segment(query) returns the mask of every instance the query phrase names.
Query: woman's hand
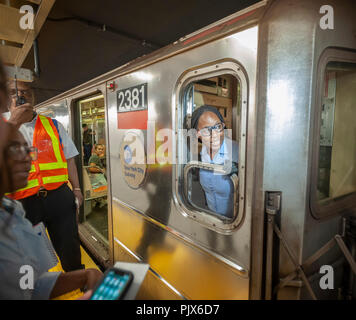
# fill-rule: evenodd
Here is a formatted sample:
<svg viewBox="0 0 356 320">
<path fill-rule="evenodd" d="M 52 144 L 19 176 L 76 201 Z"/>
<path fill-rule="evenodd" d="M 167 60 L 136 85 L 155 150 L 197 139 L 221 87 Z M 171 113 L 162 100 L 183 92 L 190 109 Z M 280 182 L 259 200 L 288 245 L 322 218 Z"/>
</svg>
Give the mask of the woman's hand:
<svg viewBox="0 0 356 320">
<path fill-rule="evenodd" d="M 88 269 L 84 269 L 61 273 L 58 278 L 51 293 L 50 298 L 52 299 L 59 296 L 77 289 L 81 289 L 84 288 L 88 290 L 92 290 L 100 279 L 102 278 L 102 272 L 96 269 L 90 268 Z"/>
<path fill-rule="evenodd" d="M 92 290 L 100 279 L 101 279 L 103 275 L 101 271 L 98 270 L 93 268 L 88 268 L 90 269 L 85 269 L 86 273 L 87 280 L 85 286 L 87 290 Z"/>
</svg>

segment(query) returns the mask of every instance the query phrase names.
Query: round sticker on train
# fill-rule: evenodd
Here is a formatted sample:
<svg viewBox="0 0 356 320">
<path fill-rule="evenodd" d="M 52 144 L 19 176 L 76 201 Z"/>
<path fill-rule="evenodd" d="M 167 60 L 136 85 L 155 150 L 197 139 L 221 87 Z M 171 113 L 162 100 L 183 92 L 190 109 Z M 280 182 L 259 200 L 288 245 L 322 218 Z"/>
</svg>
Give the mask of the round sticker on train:
<svg viewBox="0 0 356 320">
<path fill-rule="evenodd" d="M 130 132 L 130 131 L 125 134 L 121 143 L 120 150 L 120 160 L 122 173 L 125 181 L 131 188 L 136 189 L 140 187 L 144 181 L 146 174 L 147 167 L 146 162 L 146 157 L 144 145 L 144 138 L 140 136 L 140 134 L 136 132 Z"/>
<path fill-rule="evenodd" d="M 131 149 L 129 145 L 125 145 L 124 148 L 124 159 L 126 164 L 131 164 L 132 160 L 132 153 Z"/>
</svg>

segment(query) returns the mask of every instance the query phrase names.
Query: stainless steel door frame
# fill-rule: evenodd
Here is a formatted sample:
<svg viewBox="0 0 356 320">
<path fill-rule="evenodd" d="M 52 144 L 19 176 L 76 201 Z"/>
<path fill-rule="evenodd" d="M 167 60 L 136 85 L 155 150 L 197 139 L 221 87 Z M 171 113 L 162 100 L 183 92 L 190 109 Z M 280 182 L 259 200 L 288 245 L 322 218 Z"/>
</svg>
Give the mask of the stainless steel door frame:
<svg viewBox="0 0 356 320">
<path fill-rule="evenodd" d="M 104 98 L 105 112 L 105 122 L 106 120 L 105 129 L 105 133 L 107 141 L 106 155 L 107 157 L 107 172 L 108 194 L 107 198 L 108 208 L 108 240 L 109 244 L 108 248 L 109 256 L 109 261 L 104 262 L 107 265 L 113 265 L 114 260 L 113 257 L 113 243 L 112 210 L 112 199 L 111 182 L 110 155 L 110 138 L 108 130 L 108 112 L 107 103 L 106 84 L 100 84 L 88 88 L 66 98 L 67 104 L 71 110 L 70 114 L 72 119 L 71 120 L 71 127 L 74 128 L 76 124 L 74 123 L 73 114 L 73 110 L 76 106 L 76 103 L 79 99 L 93 95 L 101 92 Z M 90 238 L 88 242 L 92 241 Z"/>
</svg>

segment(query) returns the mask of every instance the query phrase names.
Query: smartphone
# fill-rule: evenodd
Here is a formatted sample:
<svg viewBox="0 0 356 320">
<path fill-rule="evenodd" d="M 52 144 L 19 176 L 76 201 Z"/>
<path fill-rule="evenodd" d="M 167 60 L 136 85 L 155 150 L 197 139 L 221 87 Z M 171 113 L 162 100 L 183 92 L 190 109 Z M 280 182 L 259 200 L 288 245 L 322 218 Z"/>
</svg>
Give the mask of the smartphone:
<svg viewBox="0 0 356 320">
<path fill-rule="evenodd" d="M 116 268 L 110 268 L 105 272 L 103 277 L 99 284 L 95 288 L 90 300 L 121 300 L 124 296 L 129 288 L 133 280 L 133 273 L 129 271 Z"/>
</svg>

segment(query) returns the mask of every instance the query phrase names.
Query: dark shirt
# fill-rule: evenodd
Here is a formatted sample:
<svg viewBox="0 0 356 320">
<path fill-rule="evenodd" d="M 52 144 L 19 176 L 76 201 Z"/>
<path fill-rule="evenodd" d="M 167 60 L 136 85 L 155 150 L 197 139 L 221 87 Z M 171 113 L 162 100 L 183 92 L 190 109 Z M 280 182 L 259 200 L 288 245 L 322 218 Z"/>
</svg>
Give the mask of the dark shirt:
<svg viewBox="0 0 356 320">
<path fill-rule="evenodd" d="M 94 163 L 96 167 L 100 168 L 101 169 L 105 168 L 104 167 L 103 159 L 98 156 L 99 155 L 93 154 L 89 159 L 88 164 L 89 162 L 89 166 L 92 163 Z"/>
<path fill-rule="evenodd" d="M 92 131 L 91 133 L 88 129 L 87 131 L 84 131 L 83 134 L 83 144 L 89 144 L 91 145 L 93 141 L 92 142 L 93 136 Z"/>
<path fill-rule="evenodd" d="M 88 135 L 86 130 L 83 134 L 83 144 L 90 144 L 91 142 L 90 137 L 89 133 Z"/>
</svg>

